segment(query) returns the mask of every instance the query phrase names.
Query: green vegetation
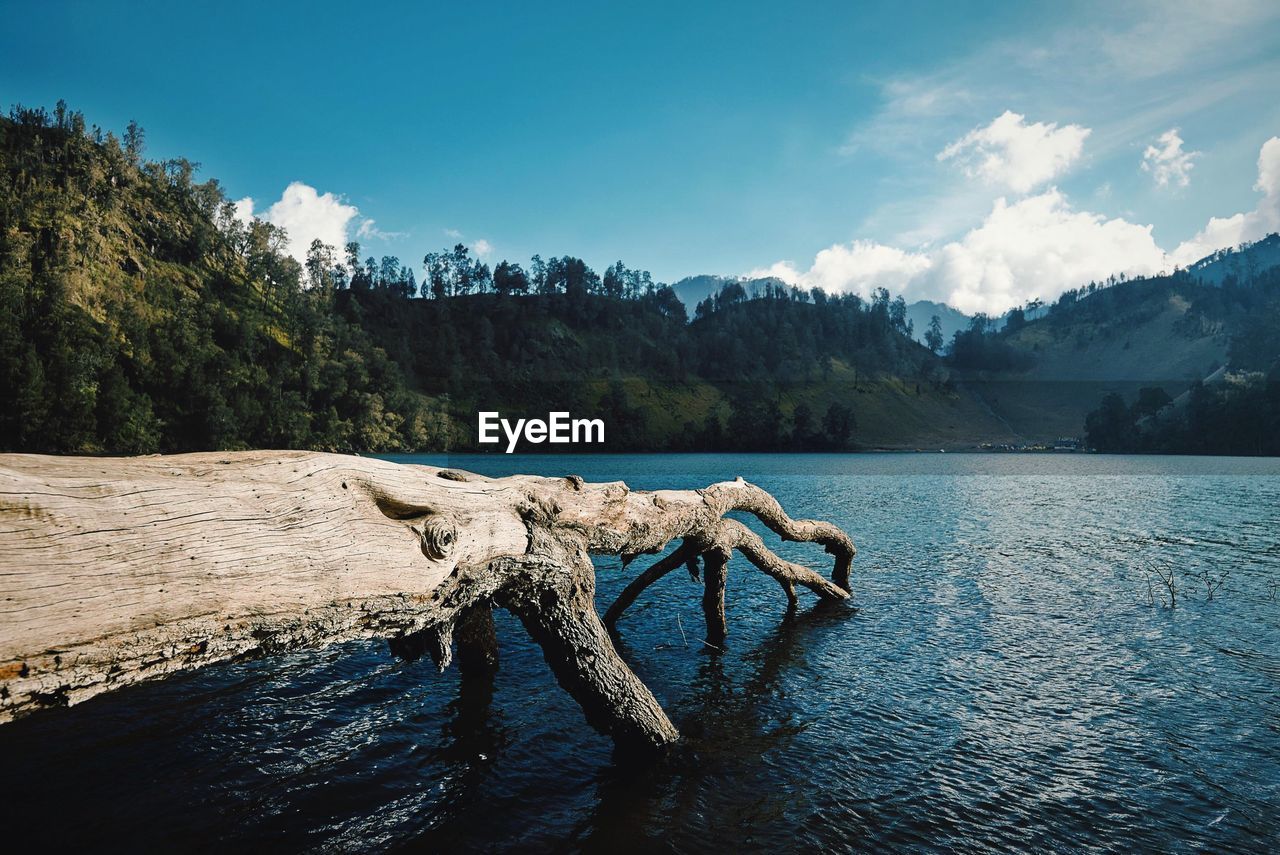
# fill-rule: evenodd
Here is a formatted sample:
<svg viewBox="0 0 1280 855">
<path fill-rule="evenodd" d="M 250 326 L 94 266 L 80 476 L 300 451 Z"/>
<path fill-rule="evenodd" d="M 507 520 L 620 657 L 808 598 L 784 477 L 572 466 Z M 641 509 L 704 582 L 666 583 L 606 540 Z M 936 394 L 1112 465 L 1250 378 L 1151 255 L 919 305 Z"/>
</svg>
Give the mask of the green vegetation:
<svg viewBox="0 0 1280 855">
<path fill-rule="evenodd" d="M 303 265 L 286 255 L 286 234 L 263 221 L 240 222 L 216 181 L 197 182 L 195 163 L 145 161 L 142 130 L 132 124 L 119 140 L 59 104 L 54 112 L 16 108 L 0 122 L 0 446 L 7 450 L 100 453 L 282 447 L 359 451 L 475 450 L 475 413 L 482 409 L 529 415 L 558 410 L 605 419 L 607 450 L 836 450 L 869 446 L 938 448 L 1038 441 L 1087 430 L 1092 446 L 1106 450 L 1277 453 L 1280 268 L 1261 263 L 1280 252 L 1280 237 L 1167 276 L 1092 283 L 1045 307 L 1037 301 L 1008 313 L 1002 325 L 980 315 L 945 344 L 938 309 L 922 325 L 927 346 L 916 343 L 910 307 L 881 288 L 870 299 L 792 288 L 775 279 L 686 281 L 702 295 L 690 316 L 674 289 L 619 261 L 598 275 L 582 259 L 567 255 L 488 265 L 460 245 L 424 256 L 422 281 L 396 257 L 364 258 L 358 243 L 339 248 L 313 243 Z"/>
<path fill-rule="evenodd" d="M 85 126 L 83 118 L 60 104 L 54 113 L 16 108 L 0 124 L 0 420 L 0 436 L 6 449 L 31 451 L 141 452 L 264 447 L 352 449 L 420 447 L 435 442 L 440 414 L 406 388 L 399 369 L 364 331 L 333 311 L 330 287 L 303 288 L 303 271 L 282 252 L 284 234 L 265 223 L 239 224 L 216 182 L 195 183 L 195 165 L 185 161 L 145 162 L 142 131 L 132 124 L 122 139 Z"/>
<path fill-rule="evenodd" d="M 360 247 L 313 245 L 303 266 L 286 255 L 284 232 L 260 221 L 240 223 L 216 181 L 197 182 L 190 161 L 144 161 L 142 130 L 133 124 L 120 140 L 60 105 L 53 113 L 15 107 L 0 125 L 0 444 L 7 450 L 104 453 L 274 447 L 370 451 L 467 449 L 473 447 L 477 408 L 536 413 L 558 408 L 606 419 L 610 450 L 843 449 L 859 442 L 858 404 L 849 397 L 869 393 L 873 423 L 890 423 L 915 397 L 943 410 L 957 399 L 936 356 L 910 340 L 902 302 L 881 291 L 870 302 L 775 286 L 751 295 L 735 282 L 699 305 L 692 323 L 672 289 L 619 262 L 600 275 L 572 255 L 488 267 L 461 245 L 424 257 L 422 283 L 396 257 L 360 260 Z"/>
<path fill-rule="evenodd" d="M 447 401 L 459 424 L 452 448 L 472 448 L 474 412 L 495 408 L 516 413 L 561 410 L 604 418 L 610 450 L 813 450 L 850 448 L 856 439 L 857 415 L 846 401 L 828 400 L 820 408 L 785 400 L 793 387 L 832 378 L 838 366 L 849 366 L 866 380 L 903 375 L 935 388 L 945 383 L 946 373 L 928 351 L 908 339 L 886 293 L 867 303 L 854 295 L 831 299 L 824 294 L 770 287 L 753 297 L 735 282 L 699 306 L 692 323 L 672 290 L 618 261 L 600 278 L 578 258 L 534 259 L 528 272 L 504 260 L 491 273 L 462 247 L 426 257 L 424 267 L 431 272 L 422 288 L 431 298 L 409 299 L 395 287 L 349 288 L 336 292 L 335 311 L 348 323 L 366 329 L 404 371 L 412 387 L 435 400 Z"/>
</svg>

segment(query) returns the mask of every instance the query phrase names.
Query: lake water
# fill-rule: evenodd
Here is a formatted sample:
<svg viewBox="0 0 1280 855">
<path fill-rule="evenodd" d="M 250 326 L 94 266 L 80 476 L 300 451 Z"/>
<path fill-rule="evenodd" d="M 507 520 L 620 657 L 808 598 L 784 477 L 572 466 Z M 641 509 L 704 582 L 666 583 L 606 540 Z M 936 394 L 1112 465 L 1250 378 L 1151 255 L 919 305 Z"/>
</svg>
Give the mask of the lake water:
<svg viewBox="0 0 1280 855">
<path fill-rule="evenodd" d="M 512 847 L 530 851 L 790 851 L 803 849 L 1277 851 L 1280 839 L 1280 460 L 1080 456 L 884 455 L 508 456 L 413 458 L 494 475 L 527 472 L 627 481 L 633 488 L 694 487 L 740 475 L 772 491 L 792 515 L 833 520 L 852 534 L 860 549 L 853 575 L 856 608 L 816 607 L 804 591 L 800 612 L 788 618 L 778 586 L 737 557 L 729 566 L 729 650 L 719 656 L 701 645 L 700 587 L 681 571 L 648 590 L 622 620 L 622 653 L 679 725 L 685 740 L 656 764 L 615 761 L 609 741 L 591 731 L 513 617 L 497 613 L 503 665 L 493 687 L 460 687 L 456 668 L 438 676 L 430 662 L 398 664 L 380 643 L 359 643 L 197 672 L 0 728 L 5 839 L 51 848 L 481 851 Z M 615 559 L 598 560 L 601 611 L 628 579 Z M 1175 609 L 1148 582 L 1148 568 L 1173 568 L 1179 593 Z M 775 543 L 785 556 L 828 569 L 821 548 Z M 1226 581 L 1210 600 L 1202 576 Z"/>
</svg>

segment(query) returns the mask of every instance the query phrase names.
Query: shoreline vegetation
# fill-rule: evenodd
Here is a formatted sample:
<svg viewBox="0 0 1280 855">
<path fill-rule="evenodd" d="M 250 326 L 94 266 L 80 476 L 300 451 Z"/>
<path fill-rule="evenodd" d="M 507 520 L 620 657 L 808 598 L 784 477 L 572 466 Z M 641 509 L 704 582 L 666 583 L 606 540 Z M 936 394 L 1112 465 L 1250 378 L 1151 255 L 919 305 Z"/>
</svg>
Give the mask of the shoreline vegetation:
<svg viewBox="0 0 1280 855">
<path fill-rule="evenodd" d="M 1166 276 L 1088 284 L 1045 306 L 1038 300 L 996 319 L 980 315 L 946 343 L 934 322 L 918 337 L 904 299 L 879 288 L 869 298 L 790 287 L 778 280 L 732 281 L 688 308 L 674 288 L 618 261 L 599 274 L 571 254 L 489 264 L 461 244 L 423 257 L 424 281 L 396 257 L 364 258 L 358 243 L 336 248 L 314 241 L 302 264 L 288 255 L 285 232 L 260 220 L 242 221 L 216 180 L 196 181 L 197 165 L 185 160 L 147 161 L 142 129 L 133 122 L 119 138 L 60 103 L 53 111 L 15 107 L 0 122 L 0 449 L 23 452 L 121 454 L 273 448 L 372 453 L 458 453 L 479 451 L 474 420 L 481 409 L 524 415 L 563 410 L 605 422 L 606 442 L 557 452 L 784 452 L 1038 449 L 1073 443 L 1103 451 L 1280 454 L 1280 268 L 1253 269 L 1249 246 Z"/>
</svg>

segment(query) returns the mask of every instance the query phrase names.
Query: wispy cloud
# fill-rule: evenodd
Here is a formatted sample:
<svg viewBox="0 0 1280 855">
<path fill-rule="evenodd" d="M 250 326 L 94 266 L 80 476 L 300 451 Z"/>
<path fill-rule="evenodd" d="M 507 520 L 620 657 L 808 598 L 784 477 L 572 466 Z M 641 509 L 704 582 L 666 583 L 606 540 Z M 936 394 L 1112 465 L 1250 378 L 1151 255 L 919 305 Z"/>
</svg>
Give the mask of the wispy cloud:
<svg viewBox="0 0 1280 855">
<path fill-rule="evenodd" d="M 1202 70 L 1248 60 L 1256 47 L 1244 36 L 1280 19 L 1280 6 L 1270 0 L 1217 0 L 1213 4 L 1195 0 L 1144 0 L 1137 3 L 1115 7 L 1121 18 L 1071 32 L 1060 42 L 1064 49 L 1087 52 L 1089 69 L 1105 76 L 1121 76 L 1131 79 L 1161 78 L 1192 68 Z"/>
<path fill-rule="evenodd" d="M 357 237 L 364 239 L 375 239 L 385 241 L 391 241 L 408 237 L 408 232 L 386 231 L 378 228 L 374 219 L 369 218 L 362 220 L 357 230 Z"/>
<path fill-rule="evenodd" d="M 966 115 L 975 97 L 968 89 L 947 79 L 927 77 L 886 79 L 878 84 L 883 99 L 881 106 L 869 119 L 848 135 L 837 151 L 842 155 L 852 156 L 866 150 L 888 155 L 901 151 L 904 145 L 915 147 L 921 143 L 919 131 L 922 126 L 933 126 L 944 120 Z"/>
<path fill-rule="evenodd" d="M 1268 0 L 1229 0 L 1223 4 L 1205 4 L 1188 0 L 1155 0 L 1119 5 L 1096 0 L 1052 23 L 1014 38 L 991 39 L 931 69 L 875 81 L 881 104 L 858 122 L 836 148 L 848 157 L 872 154 L 906 164 L 917 164 L 922 150 L 936 151 L 976 124 L 1003 109 L 1027 114 L 1030 104 L 1038 115 L 1079 120 L 1088 116 L 1091 159 L 1127 154 L 1136 139 L 1149 139 L 1201 112 L 1246 99 L 1253 105 L 1280 80 L 1280 59 L 1268 34 L 1280 20 L 1280 5 Z M 948 187 L 926 188 L 937 183 L 937 175 L 921 175 L 920 212 L 934 208 L 936 194 L 952 192 Z"/>
</svg>

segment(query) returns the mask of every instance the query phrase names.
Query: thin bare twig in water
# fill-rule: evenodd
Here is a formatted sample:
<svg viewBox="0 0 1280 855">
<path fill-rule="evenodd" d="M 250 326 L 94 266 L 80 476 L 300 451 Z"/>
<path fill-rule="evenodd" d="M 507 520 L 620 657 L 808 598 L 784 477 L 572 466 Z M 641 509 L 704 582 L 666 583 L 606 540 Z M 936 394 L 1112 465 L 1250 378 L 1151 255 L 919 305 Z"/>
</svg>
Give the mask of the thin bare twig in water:
<svg viewBox="0 0 1280 855">
<path fill-rule="evenodd" d="M 1162 596 L 1162 605 L 1167 608 L 1175 608 L 1177 604 L 1177 596 L 1178 592 L 1174 569 L 1168 566 L 1160 567 L 1151 562 L 1146 562 L 1147 581 L 1150 589 L 1152 576 L 1159 580 L 1163 589 L 1167 592 L 1168 596 L 1167 602 Z"/>
<path fill-rule="evenodd" d="M 1215 577 L 1209 572 L 1208 568 L 1202 568 L 1200 572 L 1197 576 L 1204 584 L 1206 588 L 1206 601 L 1212 601 L 1217 591 L 1222 588 L 1229 575 L 1230 571 L 1226 570 Z"/>
<path fill-rule="evenodd" d="M 683 629 L 682 622 L 678 613 L 676 615 L 678 625 L 682 639 L 685 648 L 688 648 L 687 638 Z"/>
</svg>

